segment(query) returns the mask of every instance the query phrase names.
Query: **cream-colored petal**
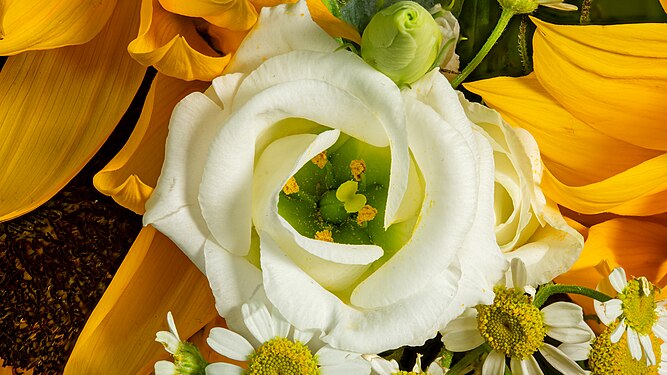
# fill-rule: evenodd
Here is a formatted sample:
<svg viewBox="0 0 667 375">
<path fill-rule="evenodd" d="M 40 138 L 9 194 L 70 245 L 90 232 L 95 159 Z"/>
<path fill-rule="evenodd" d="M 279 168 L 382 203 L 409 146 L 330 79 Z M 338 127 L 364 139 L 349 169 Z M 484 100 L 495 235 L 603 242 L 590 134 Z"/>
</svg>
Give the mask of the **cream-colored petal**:
<svg viewBox="0 0 667 375">
<path fill-rule="evenodd" d="M 85 0 L 61 1 L 37 0 L 3 0 L 0 4 L 0 55 L 14 55 L 31 50 L 42 50 L 87 43 L 92 39 L 102 30 L 114 11 L 118 0 L 93 2 Z"/>
<path fill-rule="evenodd" d="M 544 356 L 548 363 L 563 374 L 573 375 L 576 374 L 585 375 L 587 372 L 571 359 L 567 357 L 564 353 L 557 348 L 549 344 L 545 344 L 539 348 L 539 352 Z"/>
</svg>

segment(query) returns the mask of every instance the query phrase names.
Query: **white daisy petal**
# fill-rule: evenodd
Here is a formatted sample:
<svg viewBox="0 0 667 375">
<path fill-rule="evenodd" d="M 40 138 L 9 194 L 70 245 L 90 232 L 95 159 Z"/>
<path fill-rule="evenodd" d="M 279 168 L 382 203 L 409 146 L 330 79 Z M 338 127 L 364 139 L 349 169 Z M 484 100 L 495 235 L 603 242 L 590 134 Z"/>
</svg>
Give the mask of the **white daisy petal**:
<svg viewBox="0 0 667 375">
<path fill-rule="evenodd" d="M 263 343 L 268 341 L 274 337 L 273 332 L 272 319 L 266 306 L 257 301 L 250 301 L 242 306 L 243 320 L 247 327 L 256 339 Z"/>
<path fill-rule="evenodd" d="M 620 294 L 627 285 L 627 279 L 626 274 L 623 268 L 617 266 L 610 274 L 608 278 L 613 288 Z"/>
<path fill-rule="evenodd" d="M 631 355 L 634 359 L 639 360 L 641 359 L 642 355 L 641 345 L 639 340 L 639 336 L 637 332 L 628 326 L 627 331 L 627 340 Z"/>
<path fill-rule="evenodd" d="M 511 373 L 514 375 L 543 375 L 543 373 L 534 357 L 532 355 L 524 360 L 520 360 L 516 358 L 511 358 L 510 363 Z"/>
<path fill-rule="evenodd" d="M 609 325 L 619 317 L 622 313 L 622 301 L 619 299 L 612 299 L 603 303 L 594 299 L 594 307 L 597 315 L 600 319 L 605 325 Z"/>
<path fill-rule="evenodd" d="M 503 374 L 505 369 L 505 355 L 497 350 L 492 350 L 487 357 L 484 362 L 482 368 L 482 375 L 492 375 Z"/>
<path fill-rule="evenodd" d="M 180 341 L 180 337 L 177 330 L 171 311 L 168 311 L 167 316 L 168 325 L 170 329 L 170 330 L 179 341 Z"/>
<path fill-rule="evenodd" d="M 543 313 L 544 322 L 547 326 L 558 327 L 576 326 L 583 318 L 583 311 L 581 307 L 573 303 L 560 301 L 561 302 L 556 302 L 541 309 L 542 315 Z"/>
<path fill-rule="evenodd" d="M 557 370 L 564 374 L 579 374 L 584 375 L 585 371 L 572 360 L 561 351 L 557 348 L 549 344 L 544 344 L 539 350 L 546 360 Z"/>
<path fill-rule="evenodd" d="M 243 375 L 243 370 L 241 367 L 227 363 L 217 362 L 219 363 L 213 363 L 208 365 L 205 369 L 206 375 Z"/>
<path fill-rule="evenodd" d="M 659 323 L 656 323 L 652 328 L 652 332 L 659 338 L 664 341 L 667 341 L 667 328 L 666 328 Z"/>
<path fill-rule="evenodd" d="M 527 278 L 527 272 L 526 267 L 523 261 L 519 258 L 513 258 L 510 265 L 511 269 L 513 287 L 516 288 L 521 289 L 526 286 Z"/>
<path fill-rule="evenodd" d="M 547 326 L 547 335 L 563 343 L 581 343 L 590 341 L 594 336 L 594 334 L 588 325 L 581 320 L 576 326 L 560 327 L 555 327 Z"/>
<path fill-rule="evenodd" d="M 640 343 L 643 348 L 645 353 L 646 353 L 648 362 L 651 366 L 656 364 L 656 357 L 654 352 L 652 343 L 650 337 L 647 335 L 638 334 L 639 341 Z"/>
<path fill-rule="evenodd" d="M 374 372 L 379 375 L 390 375 L 400 370 L 398 364 L 395 360 L 388 361 L 385 359 L 376 355 L 365 355 L 366 360 L 370 362 L 371 367 Z"/>
<path fill-rule="evenodd" d="M 476 317 L 459 317 L 448 324 L 442 332 L 442 340 L 448 350 L 456 352 L 464 352 L 475 348 L 482 344 L 484 340 L 480 334 Z"/>
<path fill-rule="evenodd" d="M 429 375 L 444 375 L 445 373 L 443 369 L 435 363 L 431 363 L 427 369 L 427 372 L 425 372 Z"/>
<path fill-rule="evenodd" d="M 159 361 L 155 363 L 154 368 L 155 375 L 176 375 L 176 370 L 175 366 L 172 362 L 166 361 Z"/>
<path fill-rule="evenodd" d="M 252 346 L 247 340 L 237 333 L 224 328 L 216 328 L 211 329 L 207 342 L 212 349 L 218 353 L 234 360 L 245 361 L 254 352 L 254 348 Z"/>
<path fill-rule="evenodd" d="M 361 357 L 359 354 L 346 351 L 338 350 L 326 345 L 317 351 L 318 363 L 323 366 L 334 365 L 347 361 L 356 359 Z"/>
<path fill-rule="evenodd" d="M 583 361 L 588 359 L 590 353 L 591 347 L 590 342 L 586 342 L 582 343 L 565 343 L 558 346 L 558 349 L 564 353 L 568 357 L 575 361 Z"/>
<path fill-rule="evenodd" d="M 171 332 L 163 331 L 158 331 L 156 335 L 155 341 L 159 342 L 164 345 L 166 351 L 171 354 L 175 354 L 181 341 Z"/>
<path fill-rule="evenodd" d="M 624 318 L 619 324 L 612 332 L 610 336 L 610 340 L 613 344 L 619 341 L 626 329 L 626 326 Z"/>
<path fill-rule="evenodd" d="M 314 335 L 314 331 L 310 330 L 309 331 L 305 331 L 299 330 L 295 328 L 294 331 L 294 340 L 306 344 L 312 339 Z"/>
<path fill-rule="evenodd" d="M 272 306 L 270 315 L 272 323 L 273 333 L 273 337 L 281 337 L 285 338 L 288 337 L 291 326 L 282 316 L 275 306 Z"/>
</svg>

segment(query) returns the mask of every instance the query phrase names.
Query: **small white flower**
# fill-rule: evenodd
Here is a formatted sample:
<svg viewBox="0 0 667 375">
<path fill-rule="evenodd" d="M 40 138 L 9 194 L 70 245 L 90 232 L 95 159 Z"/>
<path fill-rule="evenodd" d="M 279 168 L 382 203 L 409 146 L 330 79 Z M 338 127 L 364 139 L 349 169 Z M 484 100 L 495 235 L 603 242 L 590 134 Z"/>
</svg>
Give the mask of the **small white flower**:
<svg viewBox="0 0 667 375">
<path fill-rule="evenodd" d="M 585 374 L 584 370 L 574 362 L 587 359 L 590 348 L 590 343 L 594 336 L 590 328 L 585 324 L 581 307 L 570 302 L 556 302 L 539 310 L 532 302 L 533 287 L 525 285 L 525 265 L 516 257 L 511 264 L 511 285 L 495 287 L 496 296 L 492 305 L 480 305 L 467 311 L 448 325 L 442 333 L 445 346 L 449 351 L 460 352 L 469 351 L 486 343 L 492 349 L 482 364 L 482 375 L 501 374 L 505 371 L 505 359 L 509 357 L 512 374 L 543 374 L 533 355 L 537 350 L 556 369 L 565 374 Z M 562 343 L 558 348 L 544 341 L 546 335 Z"/>
<path fill-rule="evenodd" d="M 256 348 L 245 338 L 237 333 L 225 328 L 213 328 L 207 340 L 210 347 L 218 353 L 234 360 L 248 361 L 248 372 L 253 373 L 261 373 L 269 369 L 282 373 L 336 375 L 362 375 L 370 373 L 370 364 L 362 358 L 360 354 L 338 350 L 326 345 L 321 348 L 314 354 L 306 345 L 313 337 L 313 331 L 304 332 L 295 328 L 292 335 L 293 339 L 288 339 L 292 327 L 274 307 L 269 313 L 268 307 L 262 303 L 254 299 L 243 305 L 241 310 L 244 323 L 252 335 L 261 343 Z M 206 375 L 225 374 L 243 374 L 243 369 L 235 365 L 224 363 L 210 364 L 206 369 Z"/>
<path fill-rule="evenodd" d="M 395 360 L 388 360 L 376 355 L 363 355 L 363 358 L 370 362 L 374 374 L 381 375 L 391 375 L 399 373 L 401 371 L 398 364 Z M 411 372 L 411 373 L 418 374 L 441 375 L 445 373 L 443 369 L 434 362 L 429 365 L 426 372 L 422 372 L 421 354 L 417 354 L 416 362 Z"/>
<path fill-rule="evenodd" d="M 174 362 L 164 361 L 159 361 L 154 364 L 155 375 L 168 375 L 199 374 L 204 373 L 205 369 L 208 365 L 195 345 L 190 343 L 181 341 L 171 312 L 167 312 L 167 317 L 168 325 L 170 331 L 160 331 L 156 333 L 156 341 L 162 344 L 165 348 L 174 358 Z"/>
<path fill-rule="evenodd" d="M 651 333 L 664 342 L 667 340 L 667 309 L 664 302 L 656 302 L 657 288 L 644 277 L 635 278 L 629 281 L 623 268 L 619 267 L 613 270 L 608 277 L 608 281 L 617 293 L 617 297 L 605 302 L 594 301 L 594 305 L 597 315 L 604 324 L 608 326 L 620 319 L 610 336 L 611 343 L 617 343 L 626 332 L 628 347 L 633 358 L 639 361 L 645 353 L 647 364 L 656 365 L 657 361 L 650 335 Z"/>
</svg>

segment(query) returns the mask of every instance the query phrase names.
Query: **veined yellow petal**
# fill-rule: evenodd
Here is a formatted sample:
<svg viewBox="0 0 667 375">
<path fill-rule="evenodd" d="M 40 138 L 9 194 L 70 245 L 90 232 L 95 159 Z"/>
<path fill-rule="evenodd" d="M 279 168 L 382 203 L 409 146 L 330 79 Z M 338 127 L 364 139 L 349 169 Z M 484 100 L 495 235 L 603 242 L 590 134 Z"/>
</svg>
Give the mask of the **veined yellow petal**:
<svg viewBox="0 0 667 375">
<path fill-rule="evenodd" d="M 138 8 L 133 0 L 121 0 L 106 27 L 90 43 L 48 51 L 35 51 L 8 58 L 0 74 L 0 159 L 2 163 L 0 170 L 0 221 L 8 220 L 34 209 L 57 193 L 87 162 L 96 152 L 114 128 L 131 102 L 145 74 L 145 69 L 123 52 L 138 23 Z"/>
<path fill-rule="evenodd" d="M 307 0 L 307 3 L 311 16 L 315 22 L 331 36 L 344 38 L 355 42 L 359 44 L 361 43 L 361 37 L 356 29 L 349 24 L 332 15 L 322 2 L 322 0 Z"/>
<path fill-rule="evenodd" d="M 96 188 L 102 193 L 110 196 L 119 204 L 139 214 L 143 214 L 145 202 L 152 192 L 160 172 L 164 157 L 164 150 L 170 116 L 174 106 L 179 101 L 188 94 L 194 91 L 203 91 L 209 84 L 198 81 L 187 82 L 159 74 L 154 81 L 148 94 L 140 117 L 130 138 L 120 152 L 94 177 L 93 182 Z"/>
<path fill-rule="evenodd" d="M 558 203 L 577 212 L 588 214 L 610 212 L 626 215 L 648 215 L 667 211 L 667 200 L 656 200 L 664 196 L 667 189 L 667 158 L 662 152 L 639 147 L 603 134 L 572 115 L 555 100 L 540 84 L 533 74 L 522 78 L 500 77 L 466 84 L 466 88 L 482 96 L 487 104 L 499 111 L 508 122 L 528 130 L 535 138 L 540 148 L 546 169 L 542 184 L 545 194 Z"/>
<path fill-rule="evenodd" d="M 247 30 L 251 28 L 257 20 L 258 15 L 256 9 L 250 1 L 246 0 L 191 0 L 187 1 L 177 0 L 159 0 L 162 7 L 170 12 L 191 17 L 200 17 L 217 26 L 233 30 Z"/>
<path fill-rule="evenodd" d="M 534 39 L 534 65 L 536 76 L 542 85 L 567 111 L 597 130 L 613 137 L 639 146 L 663 151 L 667 150 L 667 132 L 664 127 L 667 114 L 667 24 L 634 24 L 603 26 L 586 26 L 556 25 L 533 19 L 537 27 Z"/>
<path fill-rule="evenodd" d="M 206 278 L 172 242 L 151 227 L 142 230 L 102 298 L 92 313 L 78 339 L 64 371 L 65 375 L 126 374 L 149 374 L 156 359 L 167 359 L 168 354 L 160 344 L 154 341 L 156 332 L 168 329 L 166 322 L 167 311 L 172 311 L 181 339 L 188 338 L 217 316 L 212 295 Z"/>
<path fill-rule="evenodd" d="M 660 2 L 662 6 L 666 13 L 667 11 L 667 0 L 660 0 Z"/>
<path fill-rule="evenodd" d="M 0 0 L 0 55 L 13 55 L 30 50 L 38 50 L 56 48 L 69 45 L 76 45 L 88 42 L 99 33 L 113 12 L 117 2 L 116 0 L 101 1 L 79 0 L 60 1 L 42 0 Z"/>
<path fill-rule="evenodd" d="M 147 66 L 153 65 L 162 73 L 174 77 L 186 80 L 196 80 L 209 81 L 221 74 L 229 61 L 230 55 L 221 56 L 222 51 L 216 51 L 211 48 L 198 32 L 198 28 L 209 27 L 203 19 L 193 18 L 182 16 L 166 11 L 157 0 L 142 0 L 141 11 L 141 22 L 138 37 L 129 44 L 128 51 L 140 63 Z"/>
</svg>

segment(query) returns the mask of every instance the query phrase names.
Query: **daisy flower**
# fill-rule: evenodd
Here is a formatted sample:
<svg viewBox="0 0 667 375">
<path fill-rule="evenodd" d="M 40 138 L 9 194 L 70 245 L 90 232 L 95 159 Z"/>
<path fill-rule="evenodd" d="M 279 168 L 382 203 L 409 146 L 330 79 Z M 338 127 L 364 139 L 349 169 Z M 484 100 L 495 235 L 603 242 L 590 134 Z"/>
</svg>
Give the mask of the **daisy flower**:
<svg viewBox="0 0 667 375">
<path fill-rule="evenodd" d="M 492 349 L 483 361 L 481 374 L 502 374 L 505 370 L 506 358 L 510 357 L 510 366 L 512 374 L 543 374 L 534 356 L 537 351 L 557 370 L 565 374 L 585 374 L 584 370 L 574 362 L 587 359 L 590 349 L 590 343 L 594 336 L 592 330 L 585 324 L 581 307 L 570 302 L 557 302 L 540 309 L 533 304 L 533 288 L 525 284 L 526 274 L 525 265 L 516 257 L 511 264 L 511 286 L 498 286 L 494 288 L 495 298 L 492 305 L 480 305 L 467 310 L 444 329 L 442 339 L 447 349 L 454 352 L 466 352 L 485 344 Z M 545 342 L 546 335 L 562 343 L 557 347 Z"/>
<path fill-rule="evenodd" d="M 306 375 L 316 374 L 329 375 L 362 375 L 370 373 L 370 364 L 359 354 L 338 350 L 326 345 L 313 354 L 306 344 L 313 338 L 313 332 L 305 332 L 294 328 L 292 338 L 288 339 L 292 327 L 274 307 L 270 313 L 266 305 L 252 299 L 249 303 L 243 305 L 241 310 L 244 323 L 254 338 L 259 341 L 261 345 L 255 347 L 245 338 L 236 332 L 223 328 L 213 328 L 207 340 L 210 347 L 220 354 L 232 359 L 240 361 L 247 361 L 247 370 L 229 363 L 216 363 L 209 365 L 206 369 L 206 375 L 219 374 L 283 374 Z"/>
<path fill-rule="evenodd" d="M 599 318 L 605 325 L 614 327 L 609 336 L 610 343 L 618 343 L 626 333 L 626 339 L 631 357 L 639 361 L 645 353 L 648 365 L 657 365 L 659 361 L 656 355 L 655 345 L 652 338 L 653 335 L 664 343 L 667 339 L 667 309 L 664 305 L 667 301 L 657 302 L 656 297 L 658 289 L 644 277 L 634 278 L 628 282 L 624 268 L 617 267 L 609 274 L 608 280 L 614 290 L 618 293 L 617 298 L 604 302 L 594 301 L 595 310 Z"/>
<path fill-rule="evenodd" d="M 165 360 L 156 362 L 154 367 L 155 375 L 205 374 L 205 369 L 208 365 L 195 345 L 190 343 L 181 341 L 171 312 L 167 312 L 167 319 L 170 331 L 161 331 L 157 332 L 155 341 L 160 342 L 165 348 L 174 358 L 174 363 Z"/>
<path fill-rule="evenodd" d="M 445 373 L 444 369 L 438 366 L 436 362 L 431 363 L 426 372 L 422 372 L 421 354 L 417 354 L 417 359 L 412 371 L 408 372 L 400 370 L 398 363 L 394 360 L 388 360 L 376 355 L 364 355 L 363 358 L 370 362 L 373 374 L 382 375 L 411 375 L 415 374 L 442 375 Z"/>
</svg>

